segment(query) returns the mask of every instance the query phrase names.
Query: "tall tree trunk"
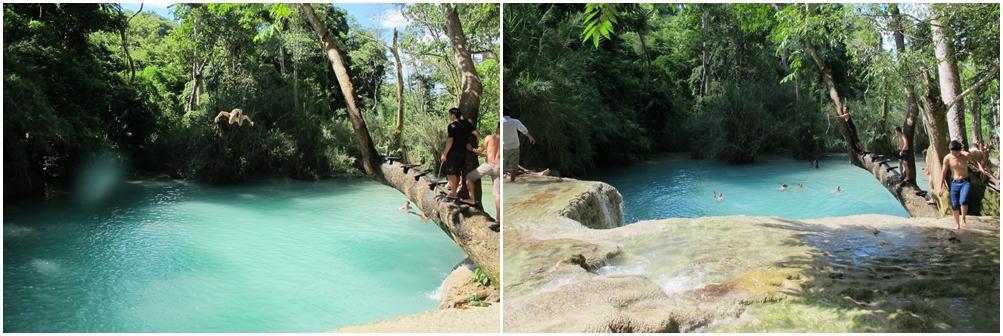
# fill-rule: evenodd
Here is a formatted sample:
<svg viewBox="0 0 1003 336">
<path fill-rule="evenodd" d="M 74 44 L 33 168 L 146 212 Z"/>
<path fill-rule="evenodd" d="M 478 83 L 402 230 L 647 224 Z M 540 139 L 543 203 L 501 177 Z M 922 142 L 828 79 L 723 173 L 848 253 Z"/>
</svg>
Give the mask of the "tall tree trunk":
<svg viewBox="0 0 1003 336">
<path fill-rule="evenodd" d="M 299 87 L 298 82 L 298 65 L 294 62 L 292 65 L 293 69 L 293 73 L 294 103 L 294 108 L 297 113 L 301 111 L 299 99 L 298 88 Z"/>
<path fill-rule="evenodd" d="M 393 32 L 392 46 L 390 49 L 394 58 L 396 69 L 395 73 L 396 75 L 397 112 L 395 130 L 396 141 L 399 147 L 402 145 L 402 132 L 404 120 L 404 104 L 403 89 L 402 64 L 399 56 L 398 41 L 398 33 L 396 29 Z"/>
<path fill-rule="evenodd" d="M 479 110 L 482 92 L 482 86 L 480 78 L 477 72 L 455 7 L 449 4 L 442 4 L 441 7 L 446 20 L 446 29 L 454 55 L 461 71 L 461 91 L 459 107 L 464 117 L 475 123 L 479 120 Z"/>
<path fill-rule="evenodd" d="M 827 89 L 826 91 L 835 108 L 835 113 L 840 115 L 843 108 L 842 100 L 837 88 L 832 70 L 821 57 L 816 48 L 811 42 L 806 42 L 805 46 L 808 50 L 810 55 L 816 64 L 819 70 L 822 75 L 822 79 Z M 855 140 L 851 136 L 845 122 L 840 122 L 838 127 L 848 147 L 847 149 L 851 161 L 855 164 L 859 164 L 860 160 L 854 152 L 853 148 Z"/>
<path fill-rule="evenodd" d="M 709 13 L 706 6 L 710 6 L 705 4 L 701 16 L 701 30 L 702 50 L 701 59 L 702 63 L 701 74 L 701 88 L 700 93 L 701 97 L 706 96 L 709 92 L 709 51 L 707 31 L 709 28 L 708 24 L 709 20 Z"/>
<path fill-rule="evenodd" d="M 127 30 L 132 19 L 138 15 L 143 9 L 144 4 L 141 2 L 139 9 L 132 15 L 127 18 L 124 22 L 122 26 L 119 30 L 121 42 L 124 54 L 125 54 L 130 71 L 130 83 L 134 80 L 135 76 L 135 68 L 133 59 L 131 56 L 128 46 Z"/>
<path fill-rule="evenodd" d="M 970 139 L 973 143 L 977 143 L 979 144 L 983 143 L 983 139 L 981 131 L 982 125 L 981 118 L 981 105 L 980 96 L 980 92 L 972 94 L 971 104 L 970 108 L 972 119 L 971 131 L 971 135 Z"/>
<path fill-rule="evenodd" d="M 887 93 L 883 93 L 882 104 L 882 115 L 881 120 L 879 126 L 879 130 L 885 131 L 888 130 L 887 123 L 888 125 L 889 107 L 889 98 Z M 886 134 L 885 132 L 881 134 Z"/>
<path fill-rule="evenodd" d="M 189 97 L 188 105 L 186 107 L 186 111 L 190 111 L 193 110 L 201 104 L 201 98 L 203 82 L 203 74 L 205 69 L 209 62 L 209 58 L 208 57 L 199 63 L 193 64 L 192 77 L 193 86 L 192 91 Z"/>
<path fill-rule="evenodd" d="M 916 119 L 918 112 L 918 104 L 916 99 L 913 85 L 911 81 L 907 80 L 903 82 L 903 88 L 906 102 L 905 119 L 902 126 L 903 131 L 912 151 L 915 152 L 916 149 L 914 140 Z M 900 11 L 897 4 L 891 4 L 890 9 L 894 25 L 893 38 L 896 48 L 900 70 L 903 73 L 912 73 L 911 69 L 907 68 L 908 64 L 900 59 L 906 50 L 903 28 Z M 916 168 L 914 160 L 907 162 L 910 181 L 916 181 Z"/>
<path fill-rule="evenodd" d="M 924 94 L 920 97 L 922 102 L 921 109 L 923 114 L 924 122 L 930 143 L 926 158 L 927 165 L 935 186 L 935 191 L 941 187 L 939 174 L 942 169 L 942 160 L 948 152 L 948 124 L 946 116 L 946 107 L 942 101 L 937 86 L 933 83 L 928 71 L 923 70 L 921 74 L 924 87 Z"/>
<path fill-rule="evenodd" d="M 331 36 L 317 16 L 311 4 L 301 4 L 303 10 L 314 29 L 320 37 L 347 103 L 354 130 L 362 148 L 365 167 L 369 176 L 398 190 L 417 205 L 418 209 L 436 223 L 479 266 L 492 281 L 495 286 L 499 286 L 500 274 L 500 237 L 499 232 L 492 229 L 491 223 L 496 221 L 479 209 L 458 205 L 445 199 L 445 194 L 428 173 L 378 155 L 373 145 L 367 128 L 355 104 L 355 97 L 348 72 Z"/>
<path fill-rule="evenodd" d="M 449 4 L 440 4 L 446 20 L 446 31 L 462 76 L 461 81 L 461 90 L 459 106 L 462 115 L 472 123 L 476 129 L 479 119 L 479 110 L 482 92 L 482 85 L 471 55 L 456 8 Z M 481 205 L 481 185 L 477 182 L 472 190 L 466 190 Z M 466 182 L 459 191 L 461 196 L 466 186 Z M 472 146 L 478 146 L 476 139 Z"/>
<path fill-rule="evenodd" d="M 950 139 L 960 141 L 964 147 L 968 146 L 965 129 L 962 97 L 960 95 L 960 78 L 954 48 L 954 33 L 944 20 L 935 15 L 930 21 L 931 32 L 934 44 L 935 55 L 938 61 L 938 77 L 940 85 L 941 100 L 948 106 L 947 114 L 948 128 Z"/>
<path fill-rule="evenodd" d="M 381 160 L 376 150 L 363 117 L 356 103 L 357 99 L 354 90 L 346 65 L 329 32 L 316 15 L 312 6 L 304 3 L 302 7 L 310 23 L 322 41 L 323 48 L 332 66 L 348 108 L 348 112 L 363 156 L 363 167 L 366 173 L 371 177 L 382 180 L 381 173 L 379 167 Z"/>
<path fill-rule="evenodd" d="M 639 39 L 643 54 L 645 62 L 645 69 L 644 73 L 646 76 L 650 73 L 649 68 L 650 70 L 651 63 L 649 53 L 646 42 L 646 33 L 643 31 L 638 32 Z"/>
<path fill-rule="evenodd" d="M 926 199 L 916 194 L 921 191 L 916 185 L 900 182 L 898 172 L 891 168 L 889 164 L 890 160 L 873 153 L 862 154 L 854 152 L 851 138 L 847 129 L 846 123 L 840 122 L 840 130 L 847 145 L 850 159 L 853 164 L 872 173 L 879 181 L 903 206 L 912 216 L 935 217 L 940 214 L 936 207 L 926 204 Z M 841 97 L 838 91 L 831 68 L 827 64 L 820 56 L 815 46 L 810 42 L 805 42 L 805 45 L 820 71 L 829 96 L 836 108 L 837 115 L 842 109 Z"/>
</svg>

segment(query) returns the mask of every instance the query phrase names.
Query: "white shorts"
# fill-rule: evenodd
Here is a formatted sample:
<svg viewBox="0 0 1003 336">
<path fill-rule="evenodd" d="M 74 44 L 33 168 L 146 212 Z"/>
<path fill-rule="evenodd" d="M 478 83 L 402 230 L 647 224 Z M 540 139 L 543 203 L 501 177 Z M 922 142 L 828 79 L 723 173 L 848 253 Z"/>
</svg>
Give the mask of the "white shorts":
<svg viewBox="0 0 1003 336">
<path fill-rule="evenodd" d="M 496 198 L 500 196 L 500 187 L 499 178 L 500 170 L 497 164 L 493 163 L 484 163 L 479 166 L 473 171 L 472 171 L 466 175 L 467 180 L 475 180 L 480 178 L 483 176 L 491 176 L 493 185 L 493 194 Z"/>
</svg>

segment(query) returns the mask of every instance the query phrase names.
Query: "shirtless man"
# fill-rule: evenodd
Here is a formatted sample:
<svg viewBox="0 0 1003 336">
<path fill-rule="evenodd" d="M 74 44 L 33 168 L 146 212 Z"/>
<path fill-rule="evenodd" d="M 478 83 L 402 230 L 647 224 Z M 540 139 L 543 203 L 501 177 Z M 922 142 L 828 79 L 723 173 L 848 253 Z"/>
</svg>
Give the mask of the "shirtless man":
<svg viewBox="0 0 1003 336">
<path fill-rule="evenodd" d="M 253 126 L 254 124 L 247 115 L 243 114 L 242 110 L 238 108 L 234 108 L 231 112 L 222 111 L 221 110 L 213 120 L 214 123 L 218 123 L 220 118 L 228 118 L 228 124 L 232 124 L 236 123 L 241 127 L 245 120 L 248 121 L 250 126 Z"/>
<path fill-rule="evenodd" d="M 910 162 L 914 160 L 912 151 L 908 140 L 901 127 L 896 127 L 895 130 L 899 145 L 899 149 L 896 156 L 900 159 L 900 167 L 902 167 L 902 173 L 901 182 L 910 182 L 909 178 L 912 174 L 909 170 L 907 162 Z"/>
<path fill-rule="evenodd" d="M 496 127 L 495 134 L 489 135 L 485 138 L 484 144 L 479 148 L 472 150 L 478 155 L 482 155 L 486 156 L 486 162 L 467 174 L 465 178 L 469 181 L 479 181 L 480 177 L 486 175 L 492 178 L 494 201 L 496 209 L 496 216 L 501 215 L 500 206 L 500 169 L 499 165 L 500 153 L 499 149 L 500 147 L 499 128 Z"/>
<path fill-rule="evenodd" d="M 956 229 L 960 230 L 963 226 L 967 226 L 966 218 L 968 209 L 967 200 L 970 184 L 968 167 L 968 163 L 971 158 L 970 153 L 961 150 L 962 144 L 956 140 L 952 140 L 949 145 L 950 153 L 946 155 L 943 161 L 943 169 L 940 177 L 941 179 L 939 194 L 943 196 L 945 192 L 943 186 L 948 184 L 950 192 L 950 200 L 953 216 L 956 223 Z M 951 172 L 951 179 L 949 183 L 947 181 L 948 172 Z"/>
</svg>

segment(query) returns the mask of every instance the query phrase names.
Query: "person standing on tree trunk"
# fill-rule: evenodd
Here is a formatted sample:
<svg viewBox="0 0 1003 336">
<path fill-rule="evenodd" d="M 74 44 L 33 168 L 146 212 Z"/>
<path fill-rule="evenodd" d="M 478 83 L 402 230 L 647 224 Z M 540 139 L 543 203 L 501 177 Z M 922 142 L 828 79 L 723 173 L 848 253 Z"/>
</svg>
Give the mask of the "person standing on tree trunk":
<svg viewBox="0 0 1003 336">
<path fill-rule="evenodd" d="M 841 114 L 837 115 L 845 124 L 847 129 L 851 144 L 851 146 L 855 153 L 859 153 L 862 152 L 862 146 L 860 145 L 857 130 L 850 114 L 848 106 L 844 106 Z"/>
<path fill-rule="evenodd" d="M 900 159 L 900 167 L 902 167 L 902 175 L 901 182 L 912 182 L 907 178 L 911 175 L 908 167 L 910 167 L 909 162 L 913 162 L 914 158 L 910 144 L 901 127 L 896 127 L 895 129 L 897 138 L 899 142 L 899 149 L 896 156 Z"/>
<path fill-rule="evenodd" d="M 463 174 L 461 177 L 461 185 L 467 185 L 467 198 L 466 203 L 474 204 L 479 203 L 481 199 L 480 188 L 478 188 L 480 181 L 480 176 L 476 176 L 472 179 L 469 178 L 471 172 L 475 171 L 478 167 L 479 163 L 477 155 L 474 151 L 478 144 L 480 134 L 477 130 L 475 121 L 463 117 L 461 111 L 457 108 L 453 108 L 460 112 L 460 121 L 465 128 L 464 134 L 468 134 L 467 151 L 464 159 Z"/>
<path fill-rule="evenodd" d="M 956 229 L 960 230 L 963 226 L 967 226 L 966 218 L 968 210 L 968 206 L 967 199 L 971 183 L 969 176 L 968 164 L 970 159 L 969 153 L 961 150 L 962 146 L 958 140 L 952 140 L 949 145 L 950 153 L 946 155 L 943 161 L 943 169 L 941 175 L 941 189 L 939 194 L 943 196 L 945 192 L 942 186 L 947 185 L 950 191 L 950 201 L 953 215 L 956 225 Z M 951 174 L 951 179 L 948 184 L 947 179 L 949 171 Z"/>
<path fill-rule="evenodd" d="M 507 108 L 503 110 L 503 116 L 501 120 L 502 125 L 503 155 L 503 164 L 504 172 L 510 176 L 510 181 L 515 181 L 515 176 L 519 173 L 520 143 L 518 132 L 526 135 L 531 144 L 535 144 L 535 140 L 521 121 L 510 116 L 509 110 Z"/>
<path fill-rule="evenodd" d="M 500 146 L 500 138 L 498 132 L 499 130 L 496 126 L 495 134 L 489 135 L 485 137 L 485 143 L 479 148 L 473 151 L 478 155 L 482 155 L 486 157 L 486 162 L 478 167 L 473 171 L 467 174 L 466 177 L 469 180 L 479 180 L 481 176 L 486 175 L 492 178 L 494 200 L 496 211 L 496 216 L 501 214 L 500 207 L 500 201 L 501 197 L 500 190 L 500 168 L 499 164 L 500 158 L 499 152 Z"/>
<path fill-rule="evenodd" d="M 449 111 L 449 117 L 450 123 L 447 129 L 448 137 L 443 152 L 440 157 L 440 161 L 444 163 L 449 192 L 448 197 L 453 198 L 457 198 L 461 177 L 466 171 L 467 156 L 470 154 L 469 137 L 470 131 L 466 123 L 460 120 L 460 110 L 452 107 Z M 472 189 L 469 182 L 468 180 L 468 189 Z"/>
</svg>

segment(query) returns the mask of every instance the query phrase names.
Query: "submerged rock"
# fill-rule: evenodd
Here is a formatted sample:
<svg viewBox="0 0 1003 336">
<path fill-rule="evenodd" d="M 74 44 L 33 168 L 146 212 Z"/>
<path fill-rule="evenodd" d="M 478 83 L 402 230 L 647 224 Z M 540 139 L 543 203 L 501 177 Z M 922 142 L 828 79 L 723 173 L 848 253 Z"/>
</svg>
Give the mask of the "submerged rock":
<svg viewBox="0 0 1003 336">
<path fill-rule="evenodd" d="M 729 332 L 994 331 L 999 331 L 999 220 L 995 218 L 969 218 L 970 229 L 954 234 L 952 219 L 914 219 L 889 216 L 867 215 L 795 221 L 776 218 L 735 216 L 645 221 L 607 230 L 578 220 L 601 217 L 602 209 L 579 209 L 595 206 L 593 193 L 616 191 L 603 183 L 541 177 L 531 177 L 505 185 L 504 271 L 505 331 L 617 332 L 700 331 Z M 619 193 L 612 201 L 609 208 L 619 209 Z"/>
</svg>

